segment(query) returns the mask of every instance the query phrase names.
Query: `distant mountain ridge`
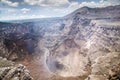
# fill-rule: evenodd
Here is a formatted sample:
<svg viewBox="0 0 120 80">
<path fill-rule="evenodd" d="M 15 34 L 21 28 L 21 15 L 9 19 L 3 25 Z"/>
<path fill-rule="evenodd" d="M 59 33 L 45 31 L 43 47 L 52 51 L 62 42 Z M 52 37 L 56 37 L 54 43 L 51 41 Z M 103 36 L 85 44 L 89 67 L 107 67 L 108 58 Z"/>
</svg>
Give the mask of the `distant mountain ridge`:
<svg viewBox="0 0 120 80">
<path fill-rule="evenodd" d="M 9 59 L 14 61 L 18 60 L 23 60 L 27 58 L 29 59 L 30 58 L 26 55 L 32 56 L 32 58 L 38 61 L 40 60 L 39 65 L 43 65 L 46 67 L 39 70 L 47 70 L 51 73 L 55 74 L 56 76 L 60 76 L 65 77 L 61 80 L 66 80 L 66 77 L 76 77 L 78 78 L 74 80 L 107 80 L 108 77 L 111 78 L 115 77 L 111 74 L 112 67 L 115 71 L 116 70 L 114 66 L 118 65 L 119 67 L 120 61 L 120 5 L 116 5 L 118 6 L 110 6 L 102 8 L 95 8 L 83 7 L 61 18 L 55 19 L 57 18 L 40 20 L 34 20 L 36 19 L 14 22 L 10 22 L 6 23 L 2 22 L 0 24 L 0 56 L 5 57 Z M 43 80 L 47 80 L 45 79 L 38 75 L 33 73 L 38 71 L 38 70 L 31 73 L 34 75 L 38 77 Z M 120 70 L 117 70 L 115 74 L 116 74 L 115 79 L 118 78 Z M 49 76 L 45 75 L 43 75 L 47 77 Z M 41 74 L 43 73 L 42 71 Z M 79 76 L 80 78 L 77 77 Z M 32 77 L 35 78 L 37 77 Z M 52 80 L 54 79 L 49 79 Z"/>
<path fill-rule="evenodd" d="M 88 18 L 89 19 L 93 19 L 106 18 L 120 18 L 119 13 L 120 15 L 120 5 L 116 5 L 118 6 L 110 6 L 102 8 L 97 7 L 99 8 L 94 8 L 84 7 L 80 8 L 69 14 L 64 17 L 66 18 L 71 18 L 77 15 L 81 15 L 81 17 Z"/>
</svg>

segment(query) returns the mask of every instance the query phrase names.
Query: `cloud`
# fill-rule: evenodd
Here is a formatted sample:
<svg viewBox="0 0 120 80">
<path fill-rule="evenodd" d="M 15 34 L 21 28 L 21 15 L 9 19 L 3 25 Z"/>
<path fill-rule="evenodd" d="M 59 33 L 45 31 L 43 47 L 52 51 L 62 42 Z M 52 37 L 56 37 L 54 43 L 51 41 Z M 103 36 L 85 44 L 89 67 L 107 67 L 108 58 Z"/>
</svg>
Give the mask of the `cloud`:
<svg viewBox="0 0 120 80">
<path fill-rule="evenodd" d="M 30 11 L 32 9 L 24 8 L 20 10 L 23 12 L 21 13 L 25 13 L 24 14 Z"/>
<path fill-rule="evenodd" d="M 16 7 L 20 4 L 17 2 L 12 2 L 9 0 L 1 0 L 1 2 L 8 5 L 14 7 Z"/>
<path fill-rule="evenodd" d="M 79 7 L 87 6 L 90 7 L 94 8 L 95 7 L 104 7 L 109 6 L 120 5 L 120 0 L 113 0 L 115 1 L 111 0 L 101 0 L 101 1 L 96 3 L 96 2 L 93 1 L 89 2 L 82 2 Z"/>
<path fill-rule="evenodd" d="M 1 13 L 0 16 L 2 15 L 3 18 L 0 18 L 0 20 L 9 19 L 20 19 L 24 18 L 22 19 L 29 18 L 38 18 L 53 17 L 61 17 L 66 15 L 70 13 L 79 8 L 86 6 L 94 8 L 97 7 L 104 7 L 109 6 L 120 5 L 120 0 L 100 0 L 99 2 L 95 2 L 94 0 L 92 2 L 92 0 L 88 2 L 84 0 L 84 1 L 80 3 L 80 2 L 77 1 L 79 0 L 74 1 L 76 0 L 72 1 L 66 0 L 21 0 L 22 3 L 15 1 L 17 2 L 13 2 L 10 0 L 1 0 L 0 5 L 0 9 Z M 5 5 L 1 5 L 1 3 L 3 4 L 3 3 L 8 5 L 10 6 L 5 7 L 3 6 Z M 25 6 L 25 8 L 20 9 L 22 5 L 22 7 Z M 27 12 L 31 12 L 30 14 Z M 18 8 L 13 8 L 16 7 Z M 22 2 L 23 1 L 25 2 Z M 25 4 L 22 4 L 23 3 Z M 10 7 L 11 6 L 13 7 Z M 10 14 L 12 15 L 9 15 Z"/>
<path fill-rule="evenodd" d="M 51 16 L 40 15 L 36 15 L 32 14 L 34 15 L 22 15 L 18 17 L 15 18 L 18 19 L 29 19 L 42 18 L 47 18 Z"/>
<path fill-rule="evenodd" d="M 99 2 L 95 2 L 93 1 L 89 2 L 85 2 L 85 1 L 80 3 L 78 2 L 77 2 L 73 1 L 75 2 L 70 2 L 68 7 L 64 8 L 57 8 L 53 9 L 53 13 L 54 12 L 58 14 L 66 15 L 70 13 L 79 8 L 86 6 L 93 8 L 98 7 L 104 7 L 109 6 L 120 5 L 120 0 L 113 0 L 115 1 L 111 0 L 100 0 Z"/>
<path fill-rule="evenodd" d="M 30 5 L 34 5 L 45 6 L 43 7 L 48 6 L 58 6 L 65 5 L 71 3 L 67 0 L 24 0 L 24 2 L 29 4 Z"/>
<path fill-rule="evenodd" d="M 24 2 L 30 5 L 38 5 L 43 7 L 47 7 L 60 6 L 69 5 L 67 6 L 73 8 L 70 6 L 74 6 L 76 8 L 77 5 L 77 8 L 79 3 L 79 7 L 87 6 L 90 7 L 102 7 L 109 6 L 114 5 L 112 6 L 116 5 L 120 5 L 120 0 L 113 0 L 115 1 L 111 0 L 101 0 L 98 2 L 94 2 L 94 0 L 90 2 L 82 1 L 84 2 L 80 3 L 76 1 L 69 2 L 71 1 L 67 0 L 24 0 Z"/>
<path fill-rule="evenodd" d="M 47 18 L 52 16 L 39 15 L 31 15 L 30 19 L 31 18 Z"/>
<path fill-rule="evenodd" d="M 109 6 L 120 5 L 120 0 L 101 0 L 100 3 L 102 6 Z"/>
<path fill-rule="evenodd" d="M 42 18 L 47 18 L 52 16 L 39 15 L 21 15 L 17 16 L 17 14 L 13 13 L 15 14 L 10 15 L 12 16 L 8 16 L 5 18 L 6 17 L 2 17 L 1 16 L 0 21 L 11 20 L 16 20 L 25 19 L 29 19 Z"/>
<path fill-rule="evenodd" d="M 74 10 L 77 9 L 78 9 L 80 4 L 77 2 L 71 2 L 67 8 L 62 8 L 54 9 L 53 11 L 60 13 L 69 13 Z"/>
<path fill-rule="evenodd" d="M 89 2 L 85 2 L 85 1 L 81 3 L 75 2 L 70 3 L 69 8 L 72 8 L 70 9 L 75 8 L 73 9 L 77 8 L 80 8 L 86 6 L 93 8 L 98 7 L 102 7 L 111 6 L 120 5 L 120 0 L 113 0 L 115 1 L 111 0 L 100 0 L 99 2 L 95 2 L 93 1 Z"/>
<path fill-rule="evenodd" d="M 16 10 L 11 8 L 7 10 L 8 12 L 12 13 L 16 12 Z"/>
</svg>

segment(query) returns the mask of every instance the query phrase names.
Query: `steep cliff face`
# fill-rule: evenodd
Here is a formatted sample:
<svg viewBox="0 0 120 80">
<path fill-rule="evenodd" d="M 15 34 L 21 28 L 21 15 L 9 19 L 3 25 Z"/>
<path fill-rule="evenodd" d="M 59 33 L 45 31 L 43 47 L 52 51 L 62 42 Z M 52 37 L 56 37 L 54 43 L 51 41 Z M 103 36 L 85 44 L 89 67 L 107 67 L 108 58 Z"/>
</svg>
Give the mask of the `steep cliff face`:
<svg viewBox="0 0 120 80">
<path fill-rule="evenodd" d="M 44 65 L 43 69 L 47 70 L 51 73 L 64 77 L 78 77 L 78 76 L 83 80 L 86 78 L 86 80 L 105 80 L 108 78 L 111 80 L 114 76 L 115 74 L 116 78 L 114 79 L 119 78 L 120 80 L 119 74 L 120 70 L 115 68 L 119 66 L 120 60 L 119 61 L 120 55 L 120 14 L 119 16 L 120 11 L 120 7 L 119 5 L 117 6 L 113 6 L 102 8 L 91 8 L 85 7 L 81 8 L 70 14 L 66 16 L 61 19 L 56 19 L 41 21 L 28 22 L 20 23 L 0 23 L 1 26 L 0 31 L 1 29 L 0 36 L 1 34 L 0 41 L 0 56 L 5 57 L 11 60 L 18 60 L 20 57 L 20 60 L 24 60 L 24 58 L 28 58 L 30 59 L 28 55 L 32 56 L 33 60 L 37 61 L 37 66 L 40 65 L 38 66 Z M 40 79 L 45 80 L 47 79 L 40 78 Z M 40 63 L 38 59 L 40 58 Z"/>
<path fill-rule="evenodd" d="M 65 29 L 69 30 L 68 31 L 67 36 L 65 36 L 65 40 L 61 41 L 57 48 L 54 48 L 47 57 L 47 58 L 46 62 L 50 71 L 54 73 L 65 77 L 73 76 L 77 76 L 90 75 L 88 74 L 95 75 L 97 73 L 100 73 L 99 69 L 94 66 L 95 65 L 99 66 L 99 68 L 102 67 L 102 69 L 106 70 L 106 72 L 102 74 L 102 73 L 97 75 L 97 78 L 93 79 L 93 75 L 91 79 L 90 78 L 89 76 L 88 80 L 106 80 L 104 79 L 106 79 L 109 73 L 107 72 L 108 70 L 104 68 L 103 69 L 103 65 L 107 65 L 106 66 L 109 70 L 111 66 L 119 64 L 120 63 L 116 61 L 119 57 L 120 39 L 120 22 L 119 24 L 120 18 L 120 14 L 119 16 L 120 10 L 120 6 L 114 6 L 116 7 L 110 6 L 112 7 L 100 8 L 92 8 L 84 7 L 80 9 L 79 9 L 67 16 L 65 16 L 65 20 L 67 20 L 73 23 L 68 27 L 66 23 Z M 101 58 L 99 62 L 99 60 L 97 59 L 103 57 L 105 57 L 106 61 L 106 63 L 104 63 L 100 65 L 98 63 L 103 60 Z M 115 61 L 113 59 L 114 57 L 110 55 L 116 55 L 116 57 L 117 57 Z M 110 61 L 111 62 L 107 62 L 108 58 Z M 107 76 L 105 77 L 104 78 L 105 73 Z M 96 73 L 94 71 L 96 68 Z M 67 21 L 64 23 L 65 24 Z M 103 61 L 104 62 L 104 58 Z"/>
<path fill-rule="evenodd" d="M 83 17 L 90 19 L 113 19 L 114 18 L 119 19 L 119 14 L 120 10 L 119 9 L 120 5 L 116 6 L 110 6 L 102 8 L 95 8 L 83 7 L 78 9 L 72 13 L 64 17 L 67 18 L 74 18 L 76 16 L 82 17 L 85 18 Z"/>
<path fill-rule="evenodd" d="M 30 54 L 30 55 L 34 53 L 34 54 L 36 53 L 35 49 L 37 49 L 38 44 L 41 39 L 43 39 L 44 35 L 47 35 L 58 34 L 57 32 L 62 26 L 58 24 L 59 25 L 53 25 L 57 23 L 57 22 L 61 23 L 62 20 L 60 19 L 45 19 L 47 20 L 42 20 L 37 21 L 32 20 L 32 23 L 30 19 L 30 22 L 23 22 L 25 21 L 21 22 L 17 21 L 13 23 L 14 22 L 10 22 L 4 23 L 5 22 L 0 22 L 0 56 L 5 57 L 11 60 L 23 60 L 25 55 Z M 57 27 L 55 26 L 61 26 L 57 28 L 53 28 L 55 27 Z M 50 45 L 52 45 L 51 43 Z M 63 26 L 64 28 L 64 25 Z"/>
<path fill-rule="evenodd" d="M 43 71 L 43 70 L 46 71 L 46 67 L 44 67 L 45 63 L 45 59 L 43 55 L 47 52 L 44 51 L 44 47 L 49 48 L 50 48 L 58 42 L 54 40 L 58 40 L 60 37 L 59 35 L 58 38 L 56 38 L 52 39 L 50 35 L 54 36 L 60 34 L 59 30 L 63 30 L 64 26 L 64 24 L 61 24 L 62 20 L 60 19 L 50 19 L 45 20 L 39 20 L 31 22 L 31 19 L 30 22 L 28 22 L 26 20 L 22 22 L 21 21 L 11 22 L 5 23 L 7 22 L 0 22 L 0 56 L 16 62 L 19 63 L 26 65 L 29 70 L 31 71 L 32 75 L 34 78 L 34 80 L 46 80 L 48 76 L 45 75 L 50 73 L 44 72 Z M 10 70 L 14 69 L 15 72 L 17 68 L 18 67 L 20 66 L 15 66 L 15 70 L 14 67 L 10 67 Z M 25 80 L 21 78 L 25 77 L 24 76 L 23 72 L 20 79 L 21 80 Z M 15 74 L 13 73 L 8 74 L 13 76 Z M 5 69 L 2 69 L 7 67 L 4 67 L 0 69 L 3 70 Z M 0 74 L 5 76 L 7 73 L 5 75 L 2 73 Z M 5 77 L 5 80 L 9 80 L 8 78 L 6 79 Z M 3 79 L 4 79 L 4 77 L 0 77 Z M 24 70 L 23 66 L 22 69 L 23 70 Z M 41 73 L 42 75 L 42 76 L 40 75 Z M 2 62 L 1 64 L 3 64 Z"/>
</svg>

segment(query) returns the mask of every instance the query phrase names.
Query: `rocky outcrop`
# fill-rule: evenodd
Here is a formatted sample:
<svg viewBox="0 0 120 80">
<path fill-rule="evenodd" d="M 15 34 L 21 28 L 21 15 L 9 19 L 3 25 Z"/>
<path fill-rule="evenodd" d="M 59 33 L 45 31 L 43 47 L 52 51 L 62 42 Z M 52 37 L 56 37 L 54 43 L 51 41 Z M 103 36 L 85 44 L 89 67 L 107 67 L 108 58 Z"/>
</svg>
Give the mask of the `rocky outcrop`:
<svg viewBox="0 0 120 80">
<path fill-rule="evenodd" d="M 22 58 L 27 53 L 30 55 L 35 56 L 35 52 L 37 51 L 37 56 L 40 55 L 45 55 L 45 62 L 43 62 L 43 63 L 48 70 L 52 73 L 63 77 L 80 77 L 85 76 L 87 80 L 105 80 L 109 79 L 110 80 L 115 77 L 115 79 L 120 77 L 119 76 L 119 69 L 116 69 L 113 67 L 119 65 L 120 61 L 119 62 L 120 54 L 120 22 L 120 14 L 119 16 L 120 10 L 120 5 L 116 5 L 118 6 L 111 6 L 103 8 L 91 8 L 85 7 L 81 8 L 70 14 L 64 17 L 63 18 L 62 20 L 58 20 L 54 19 L 50 21 L 50 20 L 32 22 L 16 23 L 10 23 L 12 24 L 6 23 L 0 23 L 0 25 L 4 26 L 0 29 L 1 30 L 0 51 L 1 51 L 0 56 L 6 57 L 9 59 L 14 60 L 17 58 Z M 17 69 L 20 66 L 16 66 Z"/>
<path fill-rule="evenodd" d="M 114 52 L 112 53 L 110 53 L 105 56 L 98 57 L 95 62 L 91 67 L 92 67 L 91 73 L 87 79 L 85 80 L 119 80 L 120 78 L 120 64 L 119 66 L 120 62 L 120 53 Z"/>
<path fill-rule="evenodd" d="M 14 60 L 20 60 L 24 59 L 23 55 L 24 56 L 27 54 L 32 54 L 34 52 L 35 48 L 37 45 L 38 41 L 38 37 L 41 38 L 44 33 L 42 33 L 40 32 L 42 30 L 39 30 L 39 32 L 37 32 L 35 32 L 35 29 L 33 29 L 33 23 L 21 23 L 23 24 L 17 23 L 2 23 L 0 24 L 2 27 L 0 29 L 1 30 L 0 35 L 0 56 L 5 57 L 8 59 L 16 61 Z M 38 33 L 36 34 L 34 33 Z"/>
<path fill-rule="evenodd" d="M 62 21 L 61 17 L 60 19 L 52 18 L 54 19 L 49 19 L 37 20 L 33 21 L 35 20 L 27 20 L 29 21 L 25 20 L 21 21 L 5 22 L 0 22 L 0 27 L 1 25 L 0 30 L 0 56 L 5 57 L 8 59 L 15 61 L 16 60 L 23 60 L 25 55 L 29 54 L 30 55 L 37 52 L 34 50 L 37 48 L 39 41 L 43 39 L 43 37 L 46 38 L 43 36 L 47 36 L 49 39 L 49 35 L 54 34 L 59 34 L 56 32 L 60 32 L 57 30 L 61 29 L 62 31 L 62 26 L 64 29 L 64 24 L 62 25 L 60 24 Z M 58 24 L 55 23 L 59 22 L 58 23 Z M 60 27 L 55 27 L 58 26 Z M 50 45 L 52 45 L 51 43 Z"/>
<path fill-rule="evenodd" d="M 97 73 L 92 72 L 96 69 L 96 71 L 101 72 L 98 70 L 102 70 L 94 66 L 95 65 L 100 66 L 98 67 L 103 67 L 103 71 L 106 71 L 105 73 L 110 74 L 107 72 L 108 70 L 102 65 L 106 65 L 109 70 L 112 65 L 112 64 L 117 65 L 117 59 L 120 58 L 119 54 L 120 42 L 120 22 L 119 24 L 120 18 L 118 17 L 120 17 L 118 13 L 120 12 L 118 9 L 120 8 L 120 6 L 114 6 L 116 7 L 110 6 L 112 7 L 100 8 L 92 8 L 84 7 L 78 10 L 67 16 L 65 16 L 65 20 L 71 20 L 73 24 L 69 25 L 69 30 L 67 24 L 66 24 L 65 29 L 68 29 L 68 33 L 67 34 L 64 38 L 63 41 L 59 42 L 58 41 L 59 45 L 53 46 L 56 48 L 53 48 L 47 56 L 47 60 L 46 61 L 47 65 L 51 72 L 52 72 L 61 76 L 67 77 L 72 76 L 81 76 L 88 75 L 92 76 Z M 96 60 L 102 57 L 106 57 L 105 60 L 109 60 L 111 61 L 109 65 L 106 64 L 108 64 L 109 63 L 105 63 L 101 65 L 100 65 L 96 63 Z M 101 75 L 94 75 L 95 76 L 98 76 L 94 79 L 91 77 L 91 80 L 104 80 L 108 77 L 104 77 Z M 113 60 L 114 56 L 112 55 L 116 55 L 117 57 L 115 63 Z M 100 60 L 104 62 L 104 59 L 103 58 Z M 115 14 L 111 14 L 115 11 L 116 11 Z M 111 56 L 112 57 L 107 57 L 107 56 Z M 89 76 L 88 80 L 90 79 L 90 77 Z M 63 23 L 65 24 L 67 22 Z M 101 77 L 100 79 L 98 78 Z"/>
<path fill-rule="evenodd" d="M 31 78 L 29 71 L 26 69 L 26 67 L 21 64 L 16 65 L 12 62 L 7 60 L 6 58 L 1 58 L 0 56 L 0 80 L 32 80 L 32 76 Z"/>
<path fill-rule="evenodd" d="M 110 6 L 102 8 L 95 8 L 83 7 L 78 9 L 70 14 L 65 16 L 66 20 L 67 18 L 71 19 L 72 17 L 72 19 L 77 16 L 81 17 L 82 18 L 95 19 L 119 19 L 120 18 L 119 13 L 120 9 L 119 11 L 120 5 L 116 5 L 118 6 Z"/>
</svg>

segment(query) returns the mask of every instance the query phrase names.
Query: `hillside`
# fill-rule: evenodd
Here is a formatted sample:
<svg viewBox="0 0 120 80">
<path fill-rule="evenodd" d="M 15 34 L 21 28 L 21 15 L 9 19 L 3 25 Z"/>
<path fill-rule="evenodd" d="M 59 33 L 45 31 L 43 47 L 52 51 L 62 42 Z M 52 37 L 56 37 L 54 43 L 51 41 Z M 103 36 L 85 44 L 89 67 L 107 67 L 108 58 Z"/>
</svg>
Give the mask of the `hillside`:
<svg viewBox="0 0 120 80">
<path fill-rule="evenodd" d="M 74 12 L 63 17 L 58 19 L 54 18 L 55 19 L 39 20 L 35 20 L 31 22 L 33 20 L 29 20 L 21 22 L 22 21 L 16 23 L 8 22 L 7 23 L 1 22 L 0 25 L 0 56 L 16 62 L 17 63 L 21 63 L 27 66 L 27 67 L 30 71 L 32 76 L 33 76 L 33 80 L 87 80 L 105 80 L 109 79 L 110 80 L 115 76 L 115 80 L 120 79 L 120 65 L 119 67 L 120 61 L 120 14 L 120 5 L 116 5 L 118 6 L 111 6 L 103 8 L 95 8 L 83 7 L 74 11 Z"/>
</svg>

